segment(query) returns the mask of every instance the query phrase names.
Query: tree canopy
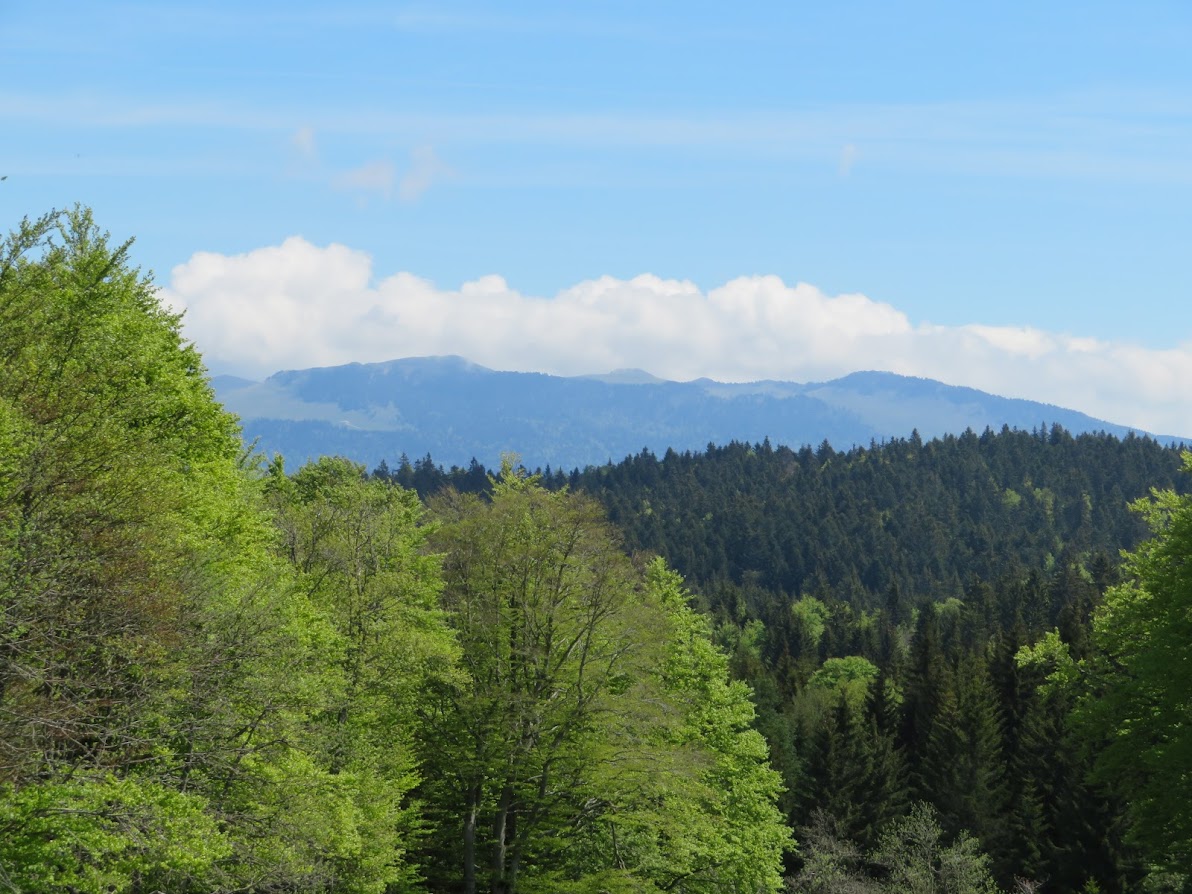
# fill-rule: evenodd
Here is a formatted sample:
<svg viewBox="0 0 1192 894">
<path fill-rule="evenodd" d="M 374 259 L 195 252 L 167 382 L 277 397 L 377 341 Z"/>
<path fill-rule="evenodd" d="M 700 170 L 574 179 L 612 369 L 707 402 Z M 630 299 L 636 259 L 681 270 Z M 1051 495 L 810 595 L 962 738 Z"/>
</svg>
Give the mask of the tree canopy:
<svg viewBox="0 0 1192 894">
<path fill-rule="evenodd" d="M 551 492 L 510 466 L 491 485 L 492 496 L 444 498 L 429 515 L 417 495 L 341 459 L 323 458 L 288 474 L 280 457 L 266 467 L 243 451 L 236 422 L 214 399 L 200 359 L 146 277 L 129 265 L 129 244 L 113 246 L 82 208 L 23 223 L 0 251 L 0 888 L 34 892 L 326 892 L 622 890 L 694 892 L 777 891 L 790 834 L 775 804 L 781 785 L 756 730 L 748 688 L 729 679 L 727 663 L 673 572 L 632 560 L 594 500 L 566 491 Z"/>
<path fill-rule="evenodd" d="M 440 837 L 430 856 L 447 884 L 458 882 L 466 892 L 597 890 L 602 886 L 681 891 L 778 890 L 780 859 L 790 837 L 774 804 L 780 786 L 761 737 L 749 728 L 753 713 L 746 689 L 728 680 L 727 660 L 712 647 L 709 628 L 689 609 L 678 577 L 656 564 L 645 573 L 633 565 L 593 500 L 563 491 L 551 492 L 507 462 L 487 498 L 448 493 L 435 506 L 445 525 L 434 541 L 445 553 L 444 607 L 459 636 L 465 682 L 440 688 L 423 725 L 426 800 L 433 803 Z"/>
<path fill-rule="evenodd" d="M 1125 582 L 1109 590 L 1094 619 L 1094 635 L 1101 652 L 1088 662 L 1091 689 L 1082 706 L 1082 716 L 1106 743 L 1097 766 L 1101 777 L 1130 797 L 1136 839 L 1144 845 L 1150 858 L 1160 865 L 1186 872 L 1192 859 L 1192 689 L 1192 498 L 1166 489 L 1136 504 L 1154 534 L 1127 557 Z M 1184 453 L 1184 470 L 1192 474 L 1192 453 Z"/>
</svg>

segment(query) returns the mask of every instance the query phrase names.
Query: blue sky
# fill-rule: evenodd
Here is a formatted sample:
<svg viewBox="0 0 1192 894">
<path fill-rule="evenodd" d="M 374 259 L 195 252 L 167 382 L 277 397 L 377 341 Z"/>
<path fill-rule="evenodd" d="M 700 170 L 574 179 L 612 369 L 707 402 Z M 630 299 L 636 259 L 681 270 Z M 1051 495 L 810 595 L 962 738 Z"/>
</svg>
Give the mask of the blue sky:
<svg viewBox="0 0 1192 894">
<path fill-rule="evenodd" d="M 493 366 L 572 373 L 628 364 L 673 377 L 816 379 L 873 366 L 1060 404 L 1165 433 L 1192 435 L 1192 264 L 1192 8 L 1182 3 L 623 3 L 571 4 L 37 3 L 6 0 L 0 7 L 0 223 L 82 201 L 116 237 L 137 236 L 136 260 L 154 271 L 214 370 L 263 375 L 277 368 L 452 351 Z"/>
</svg>

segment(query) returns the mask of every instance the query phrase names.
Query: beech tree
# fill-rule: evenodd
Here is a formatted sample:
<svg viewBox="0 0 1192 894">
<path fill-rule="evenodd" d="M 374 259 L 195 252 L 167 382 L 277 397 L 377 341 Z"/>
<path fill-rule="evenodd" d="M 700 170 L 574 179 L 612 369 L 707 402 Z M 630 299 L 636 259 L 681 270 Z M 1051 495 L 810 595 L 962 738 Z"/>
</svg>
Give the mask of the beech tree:
<svg viewBox="0 0 1192 894">
<path fill-rule="evenodd" d="M 215 401 L 198 353 L 181 338 L 178 317 L 161 306 L 151 280 L 129 264 L 129 244 L 113 245 L 84 208 L 23 222 L 0 249 L 0 886 L 23 891 L 264 890 L 322 885 L 360 851 L 352 805 L 310 745 L 313 721 L 326 711 L 336 635 L 328 617 L 313 608 L 274 549 L 277 535 L 261 499 L 259 477 L 245 461 L 236 421 Z M 339 872 L 344 890 L 366 888 Z"/>
<path fill-rule="evenodd" d="M 591 501 L 544 490 L 506 461 L 490 502 L 455 494 L 442 501 L 437 510 L 447 525 L 434 542 L 445 551 L 443 605 L 457 631 L 466 683 L 439 687 L 424 716 L 424 756 L 428 777 L 427 794 L 440 831 L 452 844 L 433 855 L 441 872 L 462 876 L 464 891 L 514 892 L 523 869 L 540 857 L 546 837 L 566 822 L 606 745 L 600 734 L 617 701 L 632 683 L 658 618 L 638 597 L 631 563 L 617 548 L 612 533 Z M 444 864 L 457 853 L 461 864 L 454 870 Z"/>
<path fill-rule="evenodd" d="M 170 635 L 184 581 L 178 572 L 196 527 L 191 501 L 212 499 L 221 462 L 235 462 L 240 449 L 235 421 L 213 401 L 196 352 L 182 346 L 175 319 L 159 306 L 150 283 L 127 265 L 128 244 L 112 248 L 84 209 L 25 222 L 7 241 L 0 261 L 0 513 L 0 778 L 19 783 L 80 761 L 118 768 L 141 758 L 146 745 L 135 725 L 135 707 L 151 697 L 153 677 L 144 670 Z"/>
<path fill-rule="evenodd" d="M 744 685 L 728 683 L 726 658 L 711 645 L 707 624 L 688 608 L 680 580 L 659 564 L 646 574 L 631 563 L 593 500 L 563 491 L 551 493 L 506 461 L 489 500 L 450 493 L 436 507 L 445 527 L 433 542 L 445 551 L 443 603 L 458 634 L 467 682 L 437 688 L 423 719 L 424 797 L 436 828 L 428 855 L 431 884 L 511 894 L 516 891 L 776 891 L 780 884 L 780 862 L 790 837 L 774 804 L 781 785 L 767 763 L 766 743 L 750 726 L 754 713 Z"/>
<path fill-rule="evenodd" d="M 152 283 L 128 263 L 128 243 L 114 247 L 83 208 L 22 222 L 0 251 L 0 859 L 9 885 L 21 890 L 107 890 L 174 876 L 199 877 L 233 851 L 202 793 L 178 782 L 185 762 L 174 750 L 181 702 L 191 670 L 182 658 L 196 642 L 190 620 L 212 603 L 207 585 L 222 577 L 268 537 L 267 521 L 246 502 L 236 421 L 214 401 L 197 353 L 182 343 L 177 318 L 159 305 Z"/>
<path fill-rule="evenodd" d="M 295 569 L 295 589 L 326 621 L 333 634 L 324 653 L 329 660 L 323 674 L 324 704 L 307 722 L 307 746 L 328 783 L 323 798 L 340 809 L 342 835 L 354 843 L 326 854 L 324 877 L 327 888 L 398 891 L 414 887 L 420 873 L 409 855 L 418 835 L 422 811 L 409 795 L 420 778 L 416 764 L 413 729 L 428 680 L 455 681 L 457 648 L 438 606 L 440 573 L 438 557 L 424 549 L 423 507 L 413 492 L 366 477 L 363 467 L 341 458 L 324 458 L 302 467 L 291 479 L 279 458 L 271 465 L 267 488 L 281 535 L 278 547 Z"/>
<path fill-rule="evenodd" d="M 1134 835 L 1155 866 L 1182 872 L 1192 865 L 1192 696 L 1192 664 L 1189 660 L 1189 645 L 1192 641 L 1192 496 L 1157 490 L 1151 499 L 1136 504 L 1154 534 L 1126 559 L 1126 582 L 1109 590 L 1094 619 L 1094 637 L 1104 657 L 1090 662 L 1092 690 L 1080 709 L 1089 729 L 1107 745 L 1097 758 L 1100 779 L 1120 790 L 1130 799 Z M 1192 453 L 1183 454 L 1185 472 L 1192 472 Z"/>
<path fill-rule="evenodd" d="M 654 777 L 672 790 L 658 797 L 641 799 L 642 806 L 660 805 L 650 827 L 658 853 L 657 867 L 650 877 L 659 890 L 689 892 L 777 891 L 781 886 L 782 857 L 795 845 L 777 804 L 782 788 L 780 775 L 769 766 L 767 743 L 754 728 L 755 711 L 748 685 L 729 678 L 727 657 L 713 645 L 709 620 L 689 607 L 691 599 L 680 576 L 658 558 L 647 569 L 647 588 L 660 602 L 666 616 L 665 658 L 659 675 L 662 691 L 680 715 L 678 735 L 665 733 L 656 757 L 669 759 L 671 770 Z"/>
</svg>

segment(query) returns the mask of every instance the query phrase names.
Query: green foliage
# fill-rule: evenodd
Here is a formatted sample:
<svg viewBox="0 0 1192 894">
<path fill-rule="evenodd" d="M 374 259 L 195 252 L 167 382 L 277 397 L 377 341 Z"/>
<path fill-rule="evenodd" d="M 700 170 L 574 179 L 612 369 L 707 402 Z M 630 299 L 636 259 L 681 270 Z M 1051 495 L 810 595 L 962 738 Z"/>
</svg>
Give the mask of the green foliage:
<svg viewBox="0 0 1192 894">
<path fill-rule="evenodd" d="M 815 672 L 808 681 L 808 687 L 843 696 L 853 708 L 858 709 L 863 705 L 869 694 L 872 683 L 877 679 L 879 672 L 877 666 L 867 659 L 860 656 L 848 656 L 841 658 L 829 658 Z"/>
<path fill-rule="evenodd" d="M 445 500 L 435 556 L 417 496 L 341 460 L 321 459 L 287 478 L 280 458 L 263 474 L 241 460 L 236 422 L 213 401 L 200 360 L 144 279 L 81 210 L 23 224 L 0 255 L 0 857 L 2 884 L 27 891 L 316 890 L 376 893 L 420 889 L 422 873 L 450 877 L 465 833 L 465 881 L 500 891 L 514 891 L 522 880 L 571 890 L 775 890 L 788 834 L 773 804 L 779 790 L 744 685 L 728 681 L 727 660 L 710 643 L 708 624 L 688 608 L 678 578 L 635 568 L 593 500 L 545 490 L 507 465 L 489 501 Z"/>
<path fill-rule="evenodd" d="M 1068 644 L 1063 641 L 1058 630 L 1052 630 L 1034 644 L 1021 647 L 1015 655 L 1015 662 L 1019 668 L 1042 671 L 1046 679 L 1046 692 L 1067 690 L 1078 681 L 1078 664 L 1073 660 Z"/>
<path fill-rule="evenodd" d="M 0 782 L 4 790 L 5 868 L 23 890 L 184 890 L 332 884 L 356 891 L 367 874 L 343 859 L 373 845 L 353 816 L 366 810 L 351 794 L 372 781 L 347 786 L 311 755 L 328 699 L 329 656 L 341 653 L 334 626 L 294 582 L 275 550 L 275 533 L 252 469 L 244 467 L 236 421 L 215 402 L 196 351 L 182 342 L 176 317 L 160 307 L 151 282 L 127 265 L 127 244 L 112 248 L 82 209 L 24 223 L 0 253 Z M 390 818 L 376 814 L 373 829 L 390 828 Z"/>
<path fill-rule="evenodd" d="M 0 883 L 9 889 L 36 894 L 65 891 L 98 892 L 156 887 L 169 888 L 175 883 L 207 876 L 216 862 L 230 854 L 230 845 L 200 798 L 148 782 L 111 777 L 80 779 L 0 791 Z"/>
<path fill-rule="evenodd" d="M 439 562 L 426 551 L 421 505 L 413 493 L 366 477 L 361 468 L 345 460 L 326 458 L 307 465 L 288 479 L 280 462 L 271 465 L 266 487 L 281 535 L 280 550 L 294 568 L 294 596 L 300 596 L 328 632 L 317 652 L 325 662 L 319 672 L 320 709 L 304 724 L 309 765 L 296 775 L 307 779 L 302 803 L 309 812 L 309 831 L 289 838 L 312 837 L 328 880 L 344 890 L 379 891 L 411 886 L 418 874 L 407 853 L 417 838 L 421 813 L 409 794 L 418 781 L 413 730 L 427 680 L 452 676 L 458 649 L 438 608 Z"/>
<path fill-rule="evenodd" d="M 779 869 L 784 852 L 792 846 L 790 833 L 775 805 L 782 785 L 780 776 L 769 767 L 767 742 L 753 729 L 754 709 L 748 687 L 728 678 L 727 658 L 712 645 L 709 622 L 688 606 L 689 597 L 679 576 L 658 559 L 648 568 L 647 585 L 667 612 L 669 632 L 661 679 L 664 693 L 682 710 L 683 722 L 676 744 L 684 751 L 703 752 L 709 765 L 697 776 L 704 790 L 695 804 L 668 804 L 677 851 L 686 855 L 681 864 L 671 867 L 662 887 L 671 889 L 678 879 L 684 891 L 775 891 L 780 885 Z"/>
<path fill-rule="evenodd" d="M 544 859 L 550 867 L 550 839 L 587 799 L 583 793 L 593 769 L 606 760 L 608 726 L 619 710 L 633 709 L 630 693 L 643 674 L 643 663 L 658 625 L 654 611 L 638 599 L 633 570 L 593 502 L 544 490 L 507 464 L 489 502 L 449 495 L 437 507 L 444 524 L 434 543 L 445 551 L 443 605 L 458 636 L 466 681 L 432 686 L 420 743 L 427 776 L 425 791 L 436 824 L 431 872 L 461 878 L 467 890 L 475 889 L 479 865 L 490 866 L 492 889 L 514 891 L 522 872 Z"/>
<path fill-rule="evenodd" d="M 991 875 L 988 857 L 981 853 L 978 842 L 966 833 L 960 833 L 951 844 L 947 844 L 935 812 L 927 805 L 917 804 L 905 819 L 897 822 L 883 834 L 873 859 L 887 871 L 886 890 L 903 894 L 996 894 L 997 888 Z"/>
<path fill-rule="evenodd" d="M 217 873 L 233 852 L 234 826 L 216 826 L 224 808 L 206 796 L 201 778 L 216 767 L 245 762 L 245 734 L 220 732 L 212 711 L 198 709 L 197 689 L 217 686 L 226 664 L 206 664 L 214 637 L 196 621 L 222 614 L 228 597 L 240 589 L 258 589 L 269 523 L 248 497 L 251 487 L 239 465 L 240 444 L 234 419 L 215 403 L 196 352 L 182 343 L 177 318 L 159 307 L 152 284 L 127 264 L 127 244 L 113 248 L 82 209 L 24 222 L 5 244 L 0 261 L 0 580 L 0 768 L 8 820 L 22 828 L 8 837 L 26 888 L 105 885 L 162 872 L 184 885 L 189 874 Z M 259 698 L 248 713 L 262 734 L 271 728 Z M 83 850 L 90 856 L 73 866 L 69 854 Z"/>
<path fill-rule="evenodd" d="M 732 444 L 699 454 L 639 455 L 617 465 L 543 478 L 547 486 L 580 488 L 600 498 L 633 547 L 657 551 L 687 575 L 732 657 L 731 667 L 756 693 L 761 729 L 788 790 L 781 801 L 792 825 L 807 824 L 815 807 L 829 808 L 846 833 L 872 849 L 882 827 L 905 812 L 909 798 L 932 800 L 944 829 L 977 833 L 1002 885 L 1026 874 L 1057 890 L 1078 890 L 1092 883 L 1107 893 L 1131 890 L 1141 876 L 1136 851 L 1123 840 L 1131 821 L 1122 797 L 1086 775 L 1105 738 L 1068 721 L 1079 663 L 1098 660 L 1090 620 L 1105 588 L 1116 581 L 1115 555 L 1139 542 L 1147 526 L 1126 510 L 1127 501 L 1155 487 L 1177 487 L 1178 452 L 1146 439 L 1003 430 L 925 441 L 915 438 L 843 452 Z M 835 677 L 836 659 L 866 660 L 883 674 L 885 697 L 843 706 L 823 683 Z M 422 487 L 440 486 L 429 457 L 419 463 Z M 450 480 L 471 488 L 475 468 Z"/>
<path fill-rule="evenodd" d="M 1192 670 L 1188 657 L 1192 634 L 1192 498 L 1158 490 L 1150 500 L 1137 504 L 1154 534 L 1126 560 L 1127 582 L 1111 589 L 1095 616 L 1094 637 L 1105 658 L 1090 663 L 1092 691 L 1081 707 L 1087 725 L 1107 740 L 1097 765 L 1102 778 L 1131 797 L 1135 836 L 1156 865 L 1184 872 L 1192 863 L 1192 711 L 1188 697 L 1192 689 Z M 1192 454 L 1184 454 L 1185 471 L 1192 471 Z"/>
<path fill-rule="evenodd" d="M 810 448 L 730 443 L 696 453 L 640 454 L 618 463 L 554 478 L 600 498 L 632 548 L 657 551 L 701 593 L 722 581 L 787 597 L 765 621 L 773 627 L 794 596 L 809 595 L 824 601 L 846 599 L 867 608 L 879 605 L 893 584 L 910 597 L 955 597 L 972 578 L 994 581 L 1012 567 L 1043 569 L 1064 564 L 1065 553 L 1117 555 L 1119 549 L 1135 547 L 1145 534 L 1145 526 L 1125 509 L 1128 501 L 1146 495 L 1151 487 L 1177 487 L 1179 453 L 1146 438 L 1092 435 L 1052 438 L 1046 433 L 1005 429 L 921 441 L 905 438 L 834 453 L 827 464 Z M 1006 503 L 1007 490 L 1020 495 L 1016 506 Z M 642 512 L 643 498 L 649 500 L 650 514 Z"/>
<path fill-rule="evenodd" d="M 966 656 L 956 669 L 943 692 L 923 754 L 922 774 L 931 802 L 941 809 L 952 832 L 967 829 L 992 843 L 1005 810 L 1005 766 L 1000 712 L 987 670 L 982 661 L 974 656 Z"/>
<path fill-rule="evenodd" d="M 712 646 L 708 622 L 690 610 L 679 578 L 657 563 L 644 575 L 627 558 L 594 502 L 566 492 L 548 492 L 507 463 L 488 501 L 448 493 L 436 506 L 444 525 L 434 542 L 445 550 L 443 603 L 459 638 L 467 681 L 432 687 L 432 701 L 423 720 L 424 793 L 435 825 L 428 862 L 432 885 L 461 884 L 466 892 L 488 885 L 493 891 L 680 890 L 691 892 L 778 889 L 781 857 L 790 835 L 774 805 L 781 782 L 767 765 L 767 744 L 751 727 L 753 710 L 746 687 L 728 680 L 726 657 Z"/>
<path fill-rule="evenodd" d="M 817 648 L 825 630 L 825 622 L 828 616 L 828 609 L 821 600 L 808 596 L 800 599 L 792 604 L 791 609 L 792 616 L 807 647 L 812 649 Z"/>
<path fill-rule="evenodd" d="M 18 781 L 79 759 L 115 766 L 139 758 L 143 743 L 133 727 L 134 714 L 153 698 L 154 671 L 163 665 L 163 647 L 177 630 L 177 607 L 189 583 L 182 571 L 199 542 L 220 536 L 193 507 L 221 495 L 240 450 L 234 420 L 214 402 L 195 351 L 181 345 L 176 319 L 158 306 L 151 284 L 126 266 L 127 245 L 111 248 L 83 210 L 27 221 L 9 239 L 0 258 L 0 438 L 6 450 L 0 474 L 0 718 L 0 778 Z"/>
<path fill-rule="evenodd" d="M 791 881 L 791 890 L 797 894 L 963 894 L 999 894 L 991 874 L 989 858 L 981 852 L 976 840 L 963 832 L 949 844 L 933 808 L 920 802 L 905 817 L 892 823 L 885 829 L 877 846 L 866 853 L 841 836 L 828 817 L 820 815 L 805 833 L 804 867 Z"/>
</svg>

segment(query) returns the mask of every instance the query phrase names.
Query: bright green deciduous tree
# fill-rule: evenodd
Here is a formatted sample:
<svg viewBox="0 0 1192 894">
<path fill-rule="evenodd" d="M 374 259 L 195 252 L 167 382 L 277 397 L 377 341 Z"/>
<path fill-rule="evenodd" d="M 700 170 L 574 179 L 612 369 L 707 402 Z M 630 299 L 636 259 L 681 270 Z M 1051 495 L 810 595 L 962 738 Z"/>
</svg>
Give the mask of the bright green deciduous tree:
<svg viewBox="0 0 1192 894">
<path fill-rule="evenodd" d="M 159 307 L 152 285 L 127 263 L 127 245 L 112 248 L 84 210 L 24 222 L 0 253 L 0 504 L 0 777 L 16 782 L 79 762 L 118 767 L 143 760 L 145 744 L 134 715 L 152 697 L 154 677 L 147 669 L 160 664 L 167 641 L 177 633 L 177 607 L 188 581 L 179 572 L 201 541 L 220 536 L 206 525 L 205 506 L 220 495 L 229 466 L 234 471 L 240 447 L 235 421 L 214 402 L 196 352 L 182 345 L 175 318 Z"/>
<path fill-rule="evenodd" d="M 282 536 L 280 547 L 295 569 L 295 587 L 333 633 L 324 652 L 328 659 L 323 673 L 324 705 L 307 724 L 307 746 L 326 785 L 326 800 L 337 804 L 344 818 L 340 834 L 342 845 L 326 857 L 326 883 L 337 890 L 404 890 L 414 885 L 419 871 L 408 856 L 419 830 L 421 811 L 409 796 L 419 779 L 412 732 L 428 681 L 453 681 L 458 649 L 438 607 L 440 571 L 438 558 L 424 549 L 423 507 L 413 492 L 367 477 L 362 467 L 341 458 L 322 458 L 286 478 L 280 459 L 271 466 L 267 488 Z"/>
<path fill-rule="evenodd" d="M 871 685 L 879 673 L 877 666 L 862 656 L 853 656 L 827 659 L 809 679 L 808 688 L 815 690 L 820 690 L 830 694 L 832 702 L 843 696 L 852 708 L 860 708 L 868 697 Z"/>
<path fill-rule="evenodd" d="M 1094 731 L 1108 743 L 1097 762 L 1101 779 L 1120 788 L 1131 801 L 1135 836 L 1157 865 L 1186 872 L 1192 861 L 1192 579 L 1192 496 L 1163 491 L 1136 505 L 1151 526 L 1154 535 L 1126 559 L 1127 582 L 1109 590 L 1094 619 L 1094 636 L 1104 658 L 1092 668 L 1093 694 L 1084 701 L 1082 712 Z M 1192 473 L 1192 454 L 1184 453 L 1185 470 Z"/>
<path fill-rule="evenodd" d="M 646 576 L 629 561 L 595 503 L 577 494 L 546 491 L 507 462 L 489 500 L 449 495 L 437 508 L 445 526 L 434 542 L 444 549 L 444 605 L 459 636 L 467 682 L 438 688 L 423 725 L 424 796 L 436 828 L 428 855 L 432 886 L 460 885 L 465 892 L 777 891 L 781 854 L 790 838 L 774 805 L 780 782 L 767 765 L 765 741 L 749 727 L 754 713 L 744 686 L 728 682 L 726 658 L 712 646 L 707 623 L 688 608 L 679 578 L 656 564 Z"/>
<path fill-rule="evenodd" d="M 687 892 L 776 891 L 781 885 L 780 871 L 783 854 L 793 846 L 789 829 L 776 805 L 782 787 L 780 776 L 769 766 L 767 743 L 753 727 L 755 711 L 747 685 L 729 679 L 727 657 L 713 645 L 708 619 L 692 610 L 681 578 L 657 559 L 647 568 L 647 588 L 659 600 L 666 615 L 667 637 L 660 681 L 663 694 L 679 713 L 678 737 L 671 737 L 658 757 L 676 759 L 688 772 L 674 772 L 675 792 L 661 801 L 665 815 L 653 827 L 656 834 L 664 829 L 668 837 L 659 841 L 660 867 L 653 879 L 660 889 Z"/>
<path fill-rule="evenodd" d="M 254 547 L 268 540 L 267 521 L 247 502 L 236 421 L 215 403 L 196 351 L 182 344 L 177 318 L 159 306 L 153 285 L 128 263 L 128 244 L 112 247 L 84 209 L 24 221 L 0 249 L 0 633 L 0 858 L 9 885 L 21 890 L 108 890 L 202 876 L 232 853 L 225 827 L 218 827 L 204 792 L 182 782 L 186 764 L 173 747 L 187 738 L 177 708 L 199 670 L 186 662 L 198 640 L 191 620 L 211 605 L 209 586 L 235 565 L 244 570 Z M 199 744 L 209 766 L 215 737 Z M 225 746 L 242 753 L 242 741 Z"/>
<path fill-rule="evenodd" d="M 327 708 L 325 666 L 338 641 L 328 619 L 289 584 L 286 565 L 275 555 L 276 532 L 260 498 L 260 483 L 243 461 L 237 421 L 216 403 L 197 352 L 182 341 L 178 317 L 161 306 L 151 281 L 129 265 L 128 244 L 113 246 L 83 209 L 24 222 L 0 248 L 0 860 L 5 884 L 18 890 L 260 890 L 322 883 L 321 867 L 351 849 L 350 799 L 332 797 L 338 786 L 307 748 L 311 721 Z"/>
<path fill-rule="evenodd" d="M 63 891 L 129 891 L 149 882 L 159 889 L 168 890 L 209 874 L 212 866 L 230 855 L 230 846 L 202 800 L 143 779 L 102 776 L 5 789 L 0 803 L 0 889 L 32 894 L 56 894 Z"/>
<path fill-rule="evenodd" d="M 641 599 L 632 568 L 593 502 L 564 493 L 549 493 L 507 463 L 489 501 L 455 495 L 440 503 L 439 514 L 447 524 L 434 543 L 445 550 L 443 603 L 458 634 L 466 682 L 438 687 L 423 720 L 423 754 L 428 778 L 425 790 L 438 831 L 431 853 L 432 871 L 461 882 L 465 891 L 511 892 L 549 857 L 550 842 L 583 808 L 594 769 L 608 758 L 608 725 L 623 695 L 643 677 L 642 657 L 656 633 L 658 616 Z"/>
</svg>

